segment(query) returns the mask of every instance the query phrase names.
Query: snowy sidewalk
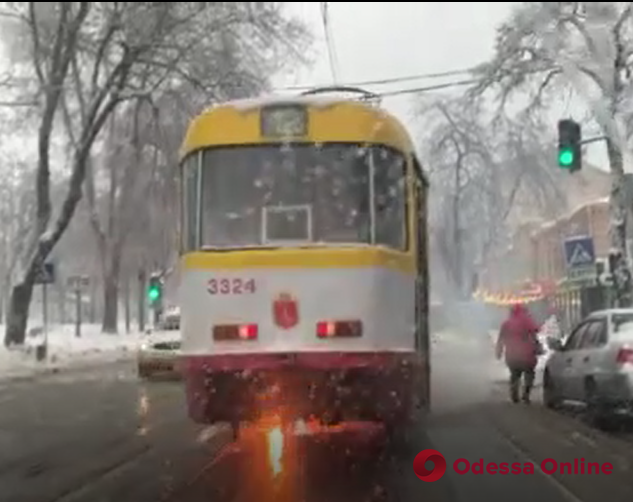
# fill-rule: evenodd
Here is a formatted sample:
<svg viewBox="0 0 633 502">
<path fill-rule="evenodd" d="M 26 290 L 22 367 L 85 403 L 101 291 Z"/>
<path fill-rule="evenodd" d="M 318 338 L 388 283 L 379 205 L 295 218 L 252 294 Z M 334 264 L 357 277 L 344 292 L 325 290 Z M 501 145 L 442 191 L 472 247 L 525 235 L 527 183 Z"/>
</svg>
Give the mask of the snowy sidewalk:
<svg viewBox="0 0 633 502">
<path fill-rule="evenodd" d="M 28 378 L 43 374 L 57 373 L 67 370 L 75 370 L 86 369 L 101 364 L 106 364 L 133 358 L 141 336 L 137 333 L 126 334 L 124 329 L 120 329 L 120 334 L 116 335 L 102 334 L 100 325 L 87 324 L 82 326 L 81 338 L 76 338 L 74 325 L 53 326 L 49 328 L 48 341 L 48 357 L 46 361 L 40 362 L 36 361 L 35 348 L 43 342 L 43 336 L 27 337 L 25 347 L 15 350 L 7 350 L 4 346 L 0 347 L 0 381 Z M 4 334 L 4 326 L 0 325 L 0 329 Z"/>
</svg>

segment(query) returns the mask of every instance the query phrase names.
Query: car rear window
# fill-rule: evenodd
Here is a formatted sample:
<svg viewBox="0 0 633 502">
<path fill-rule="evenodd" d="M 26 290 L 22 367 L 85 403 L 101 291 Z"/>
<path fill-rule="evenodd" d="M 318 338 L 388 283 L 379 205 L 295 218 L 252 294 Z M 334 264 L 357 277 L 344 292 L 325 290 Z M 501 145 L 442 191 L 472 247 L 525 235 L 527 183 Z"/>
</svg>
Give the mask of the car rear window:
<svg viewBox="0 0 633 502">
<path fill-rule="evenodd" d="M 173 341 L 171 342 L 159 342 L 154 344 L 153 347 L 154 349 L 158 350 L 175 351 L 180 350 L 181 346 L 181 342 L 177 341 Z"/>
<path fill-rule="evenodd" d="M 633 339 L 633 313 L 620 314 L 613 314 L 612 317 L 613 334 L 617 334 L 619 338 L 629 338 Z"/>
<path fill-rule="evenodd" d="M 162 323 L 161 329 L 165 330 L 179 330 L 180 328 L 180 318 L 176 316 L 170 316 L 165 319 Z"/>
</svg>

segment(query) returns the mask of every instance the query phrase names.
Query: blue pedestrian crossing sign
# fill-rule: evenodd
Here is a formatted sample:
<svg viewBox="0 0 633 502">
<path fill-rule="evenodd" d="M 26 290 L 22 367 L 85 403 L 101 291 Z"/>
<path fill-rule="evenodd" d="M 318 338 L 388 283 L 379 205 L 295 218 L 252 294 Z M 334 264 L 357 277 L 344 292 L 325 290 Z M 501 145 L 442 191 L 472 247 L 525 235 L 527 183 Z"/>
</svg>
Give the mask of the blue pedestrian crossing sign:
<svg viewBox="0 0 633 502">
<path fill-rule="evenodd" d="M 591 236 L 577 236 L 565 240 L 564 245 L 566 264 L 568 269 L 582 268 L 589 267 L 593 267 L 595 263 L 595 253 L 593 239 Z"/>
<path fill-rule="evenodd" d="M 564 249 L 567 272 L 566 276 L 567 280 L 579 285 L 586 286 L 592 286 L 596 284 L 598 274 L 593 240 L 592 236 L 578 236 L 569 238 L 564 241 Z"/>
</svg>

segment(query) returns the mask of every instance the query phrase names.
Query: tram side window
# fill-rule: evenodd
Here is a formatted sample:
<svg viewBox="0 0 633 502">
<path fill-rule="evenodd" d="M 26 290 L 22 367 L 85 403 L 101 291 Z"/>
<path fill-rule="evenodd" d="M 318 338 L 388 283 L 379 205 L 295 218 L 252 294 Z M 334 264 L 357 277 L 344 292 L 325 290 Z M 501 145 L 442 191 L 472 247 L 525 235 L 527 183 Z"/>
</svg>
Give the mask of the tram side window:
<svg viewBox="0 0 633 502">
<path fill-rule="evenodd" d="M 357 146 L 342 146 L 336 145 L 328 148 L 314 149 L 309 169 L 312 180 L 310 184 L 316 217 L 316 239 L 326 242 L 370 242 L 370 229 L 369 170 L 367 149 Z"/>
<path fill-rule="evenodd" d="M 198 164 L 199 154 L 195 153 L 188 157 L 185 161 L 182 170 L 183 187 L 182 234 L 182 243 L 184 252 L 192 251 L 197 248 L 198 237 L 197 218 L 198 196 L 198 181 L 199 173 Z"/>
<path fill-rule="evenodd" d="M 202 247 L 223 247 L 257 245 L 261 243 L 261 212 L 262 202 L 269 194 L 268 182 L 269 178 L 268 165 L 278 167 L 262 155 L 258 155 L 259 151 L 255 146 L 244 148 L 221 148 L 205 150 L 202 154 L 202 234 L 201 243 Z"/>
<path fill-rule="evenodd" d="M 375 149 L 373 154 L 375 189 L 375 206 L 376 216 L 375 227 L 376 243 L 400 250 L 406 249 L 407 242 L 406 233 L 406 165 L 404 157 L 400 154 L 388 148 L 381 147 Z"/>
</svg>

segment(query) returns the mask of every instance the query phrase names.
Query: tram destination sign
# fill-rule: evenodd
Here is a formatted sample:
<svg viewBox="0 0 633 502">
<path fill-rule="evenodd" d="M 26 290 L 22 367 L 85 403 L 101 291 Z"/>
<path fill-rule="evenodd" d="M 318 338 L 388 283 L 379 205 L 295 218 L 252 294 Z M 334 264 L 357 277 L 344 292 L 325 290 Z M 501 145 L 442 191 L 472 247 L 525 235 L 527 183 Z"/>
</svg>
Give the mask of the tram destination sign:
<svg viewBox="0 0 633 502">
<path fill-rule="evenodd" d="M 303 137 L 308 134 L 308 110 L 303 106 L 295 104 L 281 104 L 266 106 L 261 109 L 261 135 L 268 138 L 294 138 Z"/>
</svg>

